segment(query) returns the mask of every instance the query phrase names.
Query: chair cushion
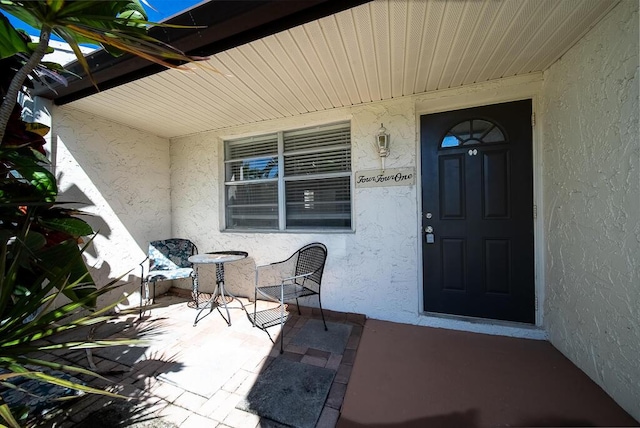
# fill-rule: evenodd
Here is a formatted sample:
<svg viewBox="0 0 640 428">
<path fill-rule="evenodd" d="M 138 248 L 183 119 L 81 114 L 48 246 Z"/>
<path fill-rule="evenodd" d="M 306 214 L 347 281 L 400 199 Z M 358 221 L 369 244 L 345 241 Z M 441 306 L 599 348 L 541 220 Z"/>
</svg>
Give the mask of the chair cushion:
<svg viewBox="0 0 640 428">
<path fill-rule="evenodd" d="M 189 240 L 181 239 L 168 239 L 166 240 L 150 242 L 148 253 L 150 263 L 149 267 L 150 271 L 161 270 L 169 270 L 192 267 L 188 259 L 194 252 L 194 246 Z"/>
<path fill-rule="evenodd" d="M 151 282 L 158 281 L 178 279 L 182 278 L 186 278 L 192 276 L 194 271 L 192 268 L 179 268 L 181 269 L 163 270 L 158 270 L 150 271 L 146 279 Z"/>
</svg>

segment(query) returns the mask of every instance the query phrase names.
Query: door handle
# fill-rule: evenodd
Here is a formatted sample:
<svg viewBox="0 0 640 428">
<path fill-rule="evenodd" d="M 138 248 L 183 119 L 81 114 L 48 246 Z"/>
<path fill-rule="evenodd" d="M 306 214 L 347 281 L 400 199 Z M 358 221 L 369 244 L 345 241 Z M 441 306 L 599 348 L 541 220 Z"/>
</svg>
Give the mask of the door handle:
<svg viewBox="0 0 640 428">
<path fill-rule="evenodd" d="M 435 241 L 435 237 L 433 233 L 433 227 L 430 225 L 429 225 L 425 227 L 425 240 L 427 244 L 433 244 Z"/>
</svg>

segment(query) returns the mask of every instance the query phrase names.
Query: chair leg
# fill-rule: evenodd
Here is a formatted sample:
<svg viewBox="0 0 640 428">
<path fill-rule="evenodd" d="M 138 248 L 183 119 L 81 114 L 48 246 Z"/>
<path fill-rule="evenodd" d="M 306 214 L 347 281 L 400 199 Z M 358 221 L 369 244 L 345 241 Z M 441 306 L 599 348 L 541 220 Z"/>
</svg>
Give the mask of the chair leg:
<svg viewBox="0 0 640 428">
<path fill-rule="evenodd" d="M 141 280 L 140 291 L 140 299 L 139 314 L 139 318 L 141 318 L 143 313 L 143 295 L 144 285 L 144 281 Z"/>
<path fill-rule="evenodd" d="M 319 304 L 320 309 L 322 318 L 323 320 L 325 332 L 326 331 L 328 330 L 325 319 L 323 312 L 321 301 L 320 294 L 318 294 Z"/>
<path fill-rule="evenodd" d="M 299 306 L 298 298 L 296 298 L 296 303 L 299 316 L 301 316 L 301 312 Z"/>
<path fill-rule="evenodd" d="M 192 277 L 192 297 L 194 304 L 195 308 L 198 309 L 199 307 L 199 291 L 198 274 L 197 267 L 194 274 Z"/>
<path fill-rule="evenodd" d="M 284 302 L 282 301 L 281 300 L 280 305 L 281 316 L 280 321 L 281 328 L 280 335 L 281 339 L 280 343 L 281 345 L 280 354 L 283 354 L 283 350 L 284 330 Z"/>
<path fill-rule="evenodd" d="M 140 318 L 141 318 L 144 312 L 143 300 L 144 301 L 149 302 L 149 282 L 147 281 L 143 281 L 141 282 L 140 295 L 140 315 L 139 313 Z"/>
<path fill-rule="evenodd" d="M 256 327 L 256 323 L 257 305 L 257 289 L 254 288 L 254 310 L 253 323 L 253 327 Z"/>
</svg>

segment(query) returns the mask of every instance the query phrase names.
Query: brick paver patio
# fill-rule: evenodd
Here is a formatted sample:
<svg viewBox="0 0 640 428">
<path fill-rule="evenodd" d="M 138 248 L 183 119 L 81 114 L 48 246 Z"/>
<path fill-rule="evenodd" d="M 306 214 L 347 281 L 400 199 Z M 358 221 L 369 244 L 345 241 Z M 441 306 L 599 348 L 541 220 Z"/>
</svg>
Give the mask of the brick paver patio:
<svg viewBox="0 0 640 428">
<path fill-rule="evenodd" d="M 274 346 L 265 332 L 253 327 L 242 309 L 231 310 L 232 325 L 228 326 L 215 310 L 193 327 L 196 310 L 188 308 L 188 299 L 170 293 L 155 300 L 159 307 L 141 319 L 131 316 L 98 327 L 92 334 L 97 338 L 124 336 L 131 337 L 142 336 L 146 341 L 145 346 L 96 349 L 89 356 L 84 350 L 59 353 L 55 358 L 62 363 L 72 363 L 88 368 L 92 366 L 108 380 L 83 377 L 91 386 L 100 387 L 127 397 L 126 400 L 88 394 L 64 405 L 55 417 L 43 422 L 45 426 L 68 427 L 103 427 L 123 426 L 146 427 L 278 427 L 283 425 L 236 408 L 237 404 L 246 397 L 261 372 L 276 358 L 284 358 L 311 365 L 328 368 L 337 371 L 316 427 L 334 427 L 338 419 L 365 320 L 365 316 L 325 311 L 326 321 L 350 324 L 352 328 L 345 351 L 339 354 L 288 344 L 291 340 L 309 320 L 321 318 L 317 309 L 302 308 L 302 317 L 294 309 L 284 331 L 285 353 L 279 354 L 279 341 Z M 279 326 L 270 328 L 270 332 L 274 340 L 279 337 Z M 253 303 L 241 298 L 248 310 L 253 310 Z M 239 307 L 237 300 L 229 306 Z M 86 330 L 78 334 L 91 334 Z M 259 302 L 259 308 L 267 302 Z"/>
</svg>

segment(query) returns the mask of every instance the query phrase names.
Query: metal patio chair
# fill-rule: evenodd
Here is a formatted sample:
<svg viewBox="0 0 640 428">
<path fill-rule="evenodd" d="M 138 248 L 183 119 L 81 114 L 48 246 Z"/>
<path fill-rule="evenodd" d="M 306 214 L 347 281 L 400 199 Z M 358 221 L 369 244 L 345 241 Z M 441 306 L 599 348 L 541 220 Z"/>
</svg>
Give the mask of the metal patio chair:
<svg viewBox="0 0 640 428">
<path fill-rule="evenodd" d="M 307 296 L 317 295 L 321 314 L 326 332 L 327 327 L 322 308 L 321 299 L 321 282 L 327 255 L 327 249 L 325 245 L 320 243 L 312 243 L 301 248 L 286 260 L 256 267 L 255 301 L 253 314 L 247 313 L 254 326 L 258 327 L 267 332 L 272 342 L 274 342 L 266 328 L 280 324 L 280 353 L 283 353 L 283 327 L 288 315 L 285 303 L 295 300 L 299 314 L 301 314 L 298 299 Z M 256 309 L 258 295 L 280 304 L 277 308 L 260 311 Z M 276 281 L 269 283 L 263 283 L 260 274 L 265 268 L 275 268 L 279 274 Z"/>
<path fill-rule="evenodd" d="M 187 260 L 190 256 L 198 253 L 196 245 L 188 239 L 181 239 L 175 238 L 165 240 L 151 241 L 149 245 L 147 258 L 140 265 L 142 270 L 140 292 L 140 316 L 142 316 L 143 310 L 143 300 L 152 302 L 155 297 L 155 290 L 156 282 L 170 280 L 185 278 L 192 278 L 192 289 L 196 280 L 196 272 L 192 264 Z M 148 271 L 145 276 L 145 263 L 148 259 Z M 149 286 L 150 282 L 153 286 L 153 293 L 150 293 Z"/>
</svg>

